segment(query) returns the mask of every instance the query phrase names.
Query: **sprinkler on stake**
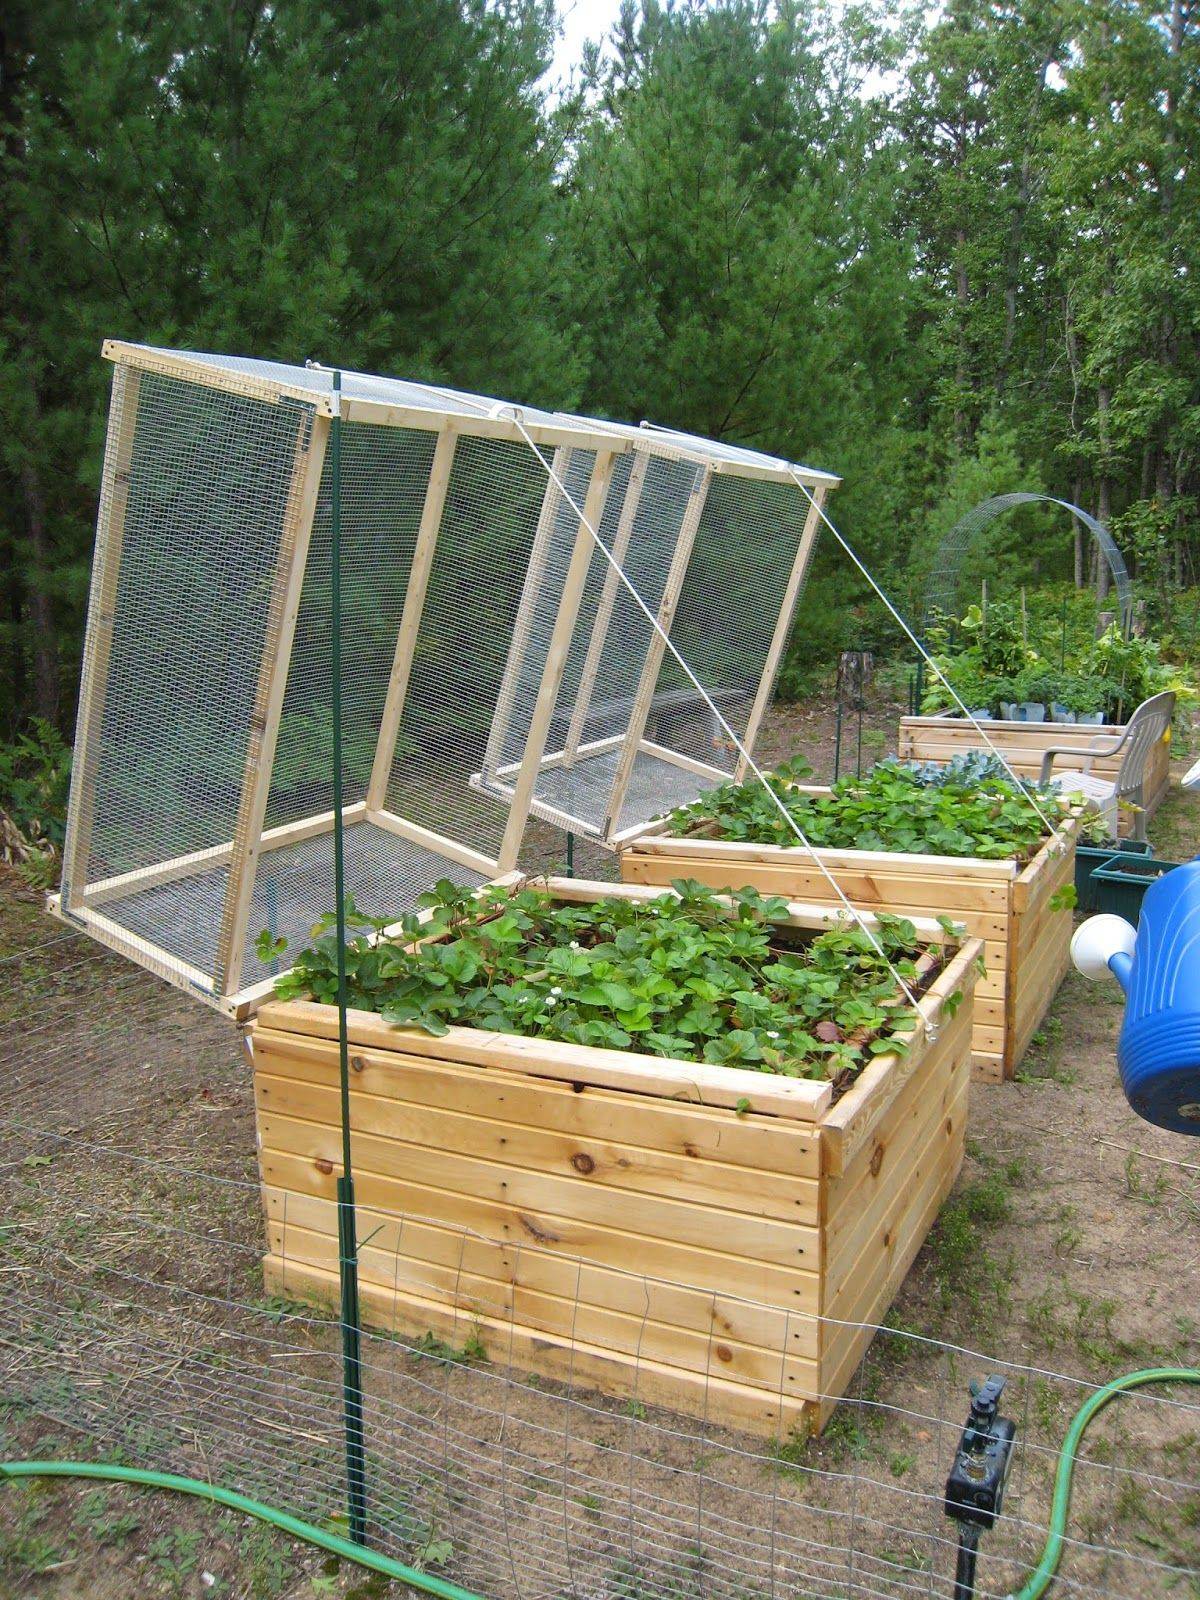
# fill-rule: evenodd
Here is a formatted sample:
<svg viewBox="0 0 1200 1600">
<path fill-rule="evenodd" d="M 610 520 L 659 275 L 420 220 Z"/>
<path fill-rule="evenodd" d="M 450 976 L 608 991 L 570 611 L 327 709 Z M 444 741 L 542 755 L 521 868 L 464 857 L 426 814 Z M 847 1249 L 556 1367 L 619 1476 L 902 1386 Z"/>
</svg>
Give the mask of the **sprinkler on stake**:
<svg viewBox="0 0 1200 1600">
<path fill-rule="evenodd" d="M 945 1514 L 959 1525 L 954 1600 L 971 1600 L 975 1593 L 975 1573 L 980 1535 L 994 1525 L 1000 1513 L 1011 1463 L 1017 1424 L 998 1415 L 998 1405 L 1007 1380 L 996 1374 L 981 1382 L 971 1382 L 971 1407 L 946 1484 L 944 1503 Z"/>
</svg>

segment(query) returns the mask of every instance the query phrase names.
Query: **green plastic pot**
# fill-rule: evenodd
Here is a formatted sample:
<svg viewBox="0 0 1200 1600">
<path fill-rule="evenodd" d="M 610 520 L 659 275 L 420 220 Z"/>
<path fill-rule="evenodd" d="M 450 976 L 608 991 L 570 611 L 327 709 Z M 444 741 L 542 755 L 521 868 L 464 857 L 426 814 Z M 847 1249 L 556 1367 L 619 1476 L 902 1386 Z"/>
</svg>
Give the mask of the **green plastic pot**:
<svg viewBox="0 0 1200 1600">
<path fill-rule="evenodd" d="M 1097 869 L 1122 855 L 1139 857 L 1149 857 L 1151 853 L 1150 843 L 1131 839 L 1118 842 L 1114 845 L 1078 845 L 1076 849 L 1075 866 L 1075 883 L 1078 910 L 1092 912 L 1101 910 L 1097 897 L 1100 888 L 1093 883 L 1093 875 Z"/>
<path fill-rule="evenodd" d="M 1134 925 L 1138 923 L 1143 898 L 1147 889 L 1161 877 L 1180 864 L 1122 851 L 1095 869 L 1091 876 L 1097 911 L 1118 915 Z"/>
</svg>

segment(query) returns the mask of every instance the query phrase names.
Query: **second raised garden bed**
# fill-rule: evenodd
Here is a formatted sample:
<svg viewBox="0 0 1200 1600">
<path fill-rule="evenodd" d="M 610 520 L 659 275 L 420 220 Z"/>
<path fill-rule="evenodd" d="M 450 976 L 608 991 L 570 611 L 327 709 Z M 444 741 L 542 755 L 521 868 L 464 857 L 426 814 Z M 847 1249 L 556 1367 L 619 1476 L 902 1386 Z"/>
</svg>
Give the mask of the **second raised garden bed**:
<svg viewBox="0 0 1200 1600">
<path fill-rule="evenodd" d="M 776 1436 L 819 1427 L 833 1409 L 952 1185 L 962 1159 L 970 1058 L 970 1004 L 980 947 L 974 939 L 959 948 L 935 922 L 917 926 L 922 1020 L 895 990 L 901 1048 L 878 1052 L 840 1095 L 830 1081 L 454 1025 L 440 1036 L 392 1025 L 371 1010 L 350 1011 L 351 1105 L 364 1317 L 376 1327 L 483 1348 L 491 1361 Z M 336 1007 L 294 998 L 265 1005 L 251 1028 L 270 1292 L 337 1304 L 337 1187 L 341 1166 Z M 550 879 L 553 904 L 663 904 L 655 890 Z M 810 940 L 831 923 L 817 911 L 774 907 L 769 925 L 773 944 Z"/>
<path fill-rule="evenodd" d="M 622 878 L 628 883 L 661 885 L 690 878 L 716 889 L 742 886 L 832 908 L 843 904 L 827 874 L 854 905 L 897 916 L 948 916 L 983 942 L 985 971 L 974 988 L 972 1056 L 978 1076 L 995 1081 L 1011 1078 L 1068 969 L 1075 845 L 1080 823 L 1073 817 L 1064 819 L 1026 861 L 869 849 L 819 848 L 820 867 L 804 847 L 720 838 L 720 824 L 698 819 L 684 836 L 672 836 L 661 823 L 651 823 L 621 851 Z M 816 798 L 831 791 L 808 786 L 800 791 Z"/>
<path fill-rule="evenodd" d="M 1072 725 L 1046 722 L 1038 723 L 985 719 L 980 722 L 992 746 L 1004 756 L 1018 776 L 1037 782 L 1045 750 L 1052 745 L 1072 745 L 1083 751 L 1089 745 L 1117 738 L 1125 732 L 1124 725 Z M 900 723 L 898 753 L 901 760 L 947 762 L 969 751 L 988 749 L 978 730 L 963 716 L 904 716 Z M 1146 760 L 1142 803 L 1148 821 L 1168 793 L 1170 778 L 1170 737 L 1155 744 Z M 1100 779 L 1115 780 L 1122 756 L 1096 756 L 1089 770 Z M 1071 758 L 1059 758 L 1055 771 L 1070 765 Z M 1122 832 L 1130 826 L 1129 819 L 1122 816 Z"/>
</svg>

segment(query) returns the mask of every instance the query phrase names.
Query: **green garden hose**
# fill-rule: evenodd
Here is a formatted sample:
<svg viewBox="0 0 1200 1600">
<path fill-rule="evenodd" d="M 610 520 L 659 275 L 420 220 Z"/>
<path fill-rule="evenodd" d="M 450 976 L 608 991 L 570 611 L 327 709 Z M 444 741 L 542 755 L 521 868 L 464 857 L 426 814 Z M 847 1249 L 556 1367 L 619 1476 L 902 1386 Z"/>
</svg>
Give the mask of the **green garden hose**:
<svg viewBox="0 0 1200 1600">
<path fill-rule="evenodd" d="M 0 1462 L 0 1476 L 13 1480 L 39 1477 L 80 1478 L 170 1489 L 202 1498 L 254 1517 L 290 1535 L 337 1556 L 443 1600 L 482 1600 L 478 1595 L 451 1582 L 418 1570 L 237 1492 L 185 1476 L 102 1463 L 32 1460 Z"/>
<path fill-rule="evenodd" d="M 1074 1465 L 1079 1444 L 1089 1423 L 1115 1396 L 1123 1391 L 1155 1383 L 1200 1383 L 1200 1369 L 1166 1367 L 1140 1370 L 1115 1379 L 1090 1395 L 1074 1416 L 1060 1452 L 1054 1487 L 1048 1536 L 1039 1562 L 1027 1581 L 1006 1600 L 1039 1600 L 1053 1581 L 1061 1558 L 1071 1497 Z"/>
</svg>

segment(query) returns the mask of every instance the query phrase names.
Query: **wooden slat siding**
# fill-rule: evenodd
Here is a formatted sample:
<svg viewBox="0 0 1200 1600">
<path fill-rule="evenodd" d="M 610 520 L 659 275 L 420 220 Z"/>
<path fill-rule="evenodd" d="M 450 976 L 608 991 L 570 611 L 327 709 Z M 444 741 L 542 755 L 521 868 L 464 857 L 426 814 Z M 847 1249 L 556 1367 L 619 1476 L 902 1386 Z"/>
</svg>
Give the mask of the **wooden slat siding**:
<svg viewBox="0 0 1200 1600">
<path fill-rule="evenodd" d="M 823 1222 L 823 1270 L 828 1274 L 845 1261 L 848 1237 L 853 1236 L 868 1204 L 878 1194 L 889 1195 L 894 1204 L 893 1173 L 902 1168 L 910 1153 L 919 1148 L 946 1104 L 958 1091 L 952 1077 L 944 1072 L 941 1054 L 930 1051 L 902 1089 L 871 1136 L 860 1145 L 840 1175 L 825 1185 L 826 1210 Z M 962 1052 L 965 1030 L 956 1017 L 953 1049 L 956 1057 Z"/>
<path fill-rule="evenodd" d="M 483 1106 L 471 1113 L 426 1108 L 416 1104 L 352 1092 L 351 1117 L 354 1131 L 386 1139 L 399 1150 L 415 1146 L 411 1172 L 415 1177 L 429 1150 L 449 1149 L 466 1156 L 587 1183 L 608 1195 L 611 1205 L 620 1203 L 611 1190 L 664 1195 L 778 1221 L 815 1226 L 818 1220 L 819 1181 L 771 1172 L 756 1172 L 753 1189 L 748 1191 L 745 1170 L 719 1161 L 636 1149 L 632 1145 L 563 1135 L 539 1127 L 492 1121 Z M 256 1096 L 261 1117 L 276 1115 L 305 1122 L 337 1123 L 337 1081 L 318 1086 L 260 1073 L 256 1077 Z"/>
<path fill-rule="evenodd" d="M 647 1358 L 692 1371 L 704 1371 L 711 1360 L 725 1378 L 778 1393 L 782 1372 L 788 1389 L 812 1395 L 817 1383 L 816 1355 L 784 1354 L 782 1325 L 774 1344 L 766 1347 L 739 1340 L 724 1328 L 739 1303 L 705 1295 L 710 1311 L 709 1327 L 696 1329 L 657 1316 L 649 1288 L 632 1272 L 628 1278 L 642 1291 L 640 1303 L 625 1309 L 578 1295 L 573 1280 L 560 1295 L 545 1293 L 523 1281 L 522 1267 L 529 1252 L 511 1251 L 512 1275 L 506 1278 L 478 1275 L 459 1262 L 436 1266 L 381 1243 L 383 1236 L 371 1229 L 359 1254 L 359 1280 L 383 1290 L 434 1297 L 469 1321 L 479 1315 L 512 1322 L 536 1334 L 579 1339 L 630 1359 Z M 273 1256 L 337 1273 L 339 1246 L 335 1215 L 334 1231 L 311 1231 L 290 1223 L 271 1225 L 268 1242 Z"/>
<path fill-rule="evenodd" d="M 1020 1055 L 1016 1049 L 1026 1019 L 1014 1012 L 1013 977 L 1025 955 L 1020 940 L 1025 918 L 1071 876 L 1079 823 L 1074 817 L 1065 822 L 1022 870 L 1009 861 L 820 849 L 819 854 L 849 899 L 858 907 L 907 916 L 948 915 L 984 942 L 985 975 L 977 982 L 973 1048 L 979 1077 L 994 1081 L 1012 1075 Z M 688 877 L 719 889 L 749 884 L 764 893 L 798 897 L 834 908 L 842 904 L 804 847 L 743 844 L 694 836 L 677 840 L 647 831 L 632 840 L 621 853 L 622 881 L 647 886 L 666 886 L 674 878 Z M 1065 932 L 1058 977 L 1066 970 L 1070 913 L 1051 914 Z"/>
<path fill-rule="evenodd" d="M 811 1123 L 817 1120 L 832 1098 L 829 1084 L 799 1079 L 772 1080 L 770 1075 L 745 1070 L 671 1061 L 627 1051 L 610 1050 L 455 1027 L 439 1038 L 392 1026 L 373 1013 L 349 1011 L 350 1041 L 353 1048 L 399 1048 L 410 1054 L 472 1065 L 526 1070 L 536 1076 L 578 1082 L 734 1110 L 749 1097 L 752 1109 Z M 258 1014 L 264 1026 L 329 1039 L 337 1027 L 337 1008 L 299 1001 L 264 1005 Z"/>
<path fill-rule="evenodd" d="M 986 719 L 982 724 L 992 742 L 1022 777 L 1039 777 L 1043 750 L 1051 744 L 1072 744 L 1084 748 L 1089 742 L 1121 736 L 1125 725 L 1082 726 L 1074 725 L 1012 723 Z M 987 749 L 980 735 L 964 719 L 907 717 L 901 719 L 898 746 L 901 759 L 946 761 L 968 749 Z M 1168 790 L 1170 754 L 1168 741 L 1155 746 L 1147 758 L 1145 781 L 1145 804 L 1148 817 L 1154 814 Z M 1115 778 L 1122 758 L 1118 756 L 1097 756 L 1090 769 L 1100 777 Z M 1071 757 L 1059 757 L 1059 763 L 1069 762 Z"/>
<path fill-rule="evenodd" d="M 560 447 L 553 455 L 531 544 L 520 596 L 482 762 L 484 780 L 494 780 L 501 771 L 518 775 L 521 763 L 501 765 L 515 701 L 516 690 L 529 644 L 534 616 L 545 578 L 555 525 L 564 497 L 559 482 L 565 483 L 570 469 L 570 452 Z"/>
<path fill-rule="evenodd" d="M 646 1359 L 635 1363 L 580 1341 L 535 1334 L 502 1319 L 473 1319 L 461 1312 L 448 1311 L 439 1301 L 363 1286 L 362 1296 L 366 1318 L 384 1328 L 419 1328 L 459 1343 L 476 1330 L 495 1358 L 578 1386 L 592 1384 L 610 1394 L 679 1409 L 681 1405 L 715 1424 L 777 1436 L 802 1427 L 813 1408 L 811 1402 L 737 1384 L 711 1371 L 698 1373 Z M 338 1276 L 311 1267 L 295 1266 L 271 1256 L 264 1262 L 268 1291 L 316 1300 L 335 1310 L 339 1300 Z"/>
<path fill-rule="evenodd" d="M 457 437 L 452 423 L 447 423 L 437 438 L 413 550 L 402 611 L 366 799 L 368 806 L 375 811 L 385 807 L 400 727 L 454 459 Z"/>
<path fill-rule="evenodd" d="M 820 846 L 821 857 L 827 864 L 868 871 L 880 870 L 901 871 L 906 869 L 927 870 L 930 862 L 947 864 L 952 874 L 971 880 L 1003 880 L 1017 877 L 1016 864 L 1009 860 L 990 860 L 985 858 L 933 856 L 926 854 Z M 801 844 L 783 845 L 721 840 L 703 833 L 700 829 L 682 838 L 669 837 L 660 833 L 661 820 L 641 825 L 635 840 L 638 848 L 649 853 L 674 853 L 677 846 L 683 845 L 701 855 L 740 861 L 774 861 L 781 852 L 799 852 L 804 859 L 809 854 Z M 794 785 L 795 790 L 822 797 L 830 792 L 826 787 Z"/>
<path fill-rule="evenodd" d="M 815 1272 L 819 1261 L 819 1235 L 815 1224 L 792 1224 L 663 1195 L 596 1185 L 582 1177 L 567 1177 L 458 1154 L 456 1150 L 428 1150 L 359 1131 L 354 1138 L 355 1183 L 364 1190 L 374 1179 L 512 1205 L 534 1221 L 534 1231 L 554 1235 L 561 1225 L 572 1219 L 604 1228 L 613 1224 L 675 1244 L 706 1248 L 719 1226 L 722 1247 L 785 1268 Z M 264 1155 L 270 1152 L 298 1156 L 314 1163 L 340 1167 L 340 1130 L 335 1123 L 323 1125 L 261 1111 L 258 1131 Z"/>
<path fill-rule="evenodd" d="M 927 1232 L 929 1224 L 909 1230 L 910 1219 L 924 1217 L 931 1198 L 936 1194 L 939 1208 L 958 1176 L 964 1156 L 969 1094 L 964 1077 L 969 1077 L 969 1063 L 964 1073 L 955 1074 L 959 1088 L 930 1128 L 922 1147 L 908 1153 L 906 1164 L 908 1183 L 902 1194 L 872 1206 L 871 1226 L 860 1234 L 861 1248 L 856 1259 L 840 1262 L 837 1279 L 825 1285 L 830 1297 L 821 1321 L 819 1360 L 823 1379 L 836 1372 L 847 1342 L 858 1342 L 860 1354 L 872 1337 L 871 1331 L 849 1330 L 843 1324 L 864 1323 L 875 1326 L 881 1323 Z M 892 1264 L 899 1266 L 893 1279 Z"/>
<path fill-rule="evenodd" d="M 256 870 L 272 776 L 275 751 L 325 454 L 331 426 L 330 419 L 320 414 L 309 419 L 297 415 L 298 431 L 289 493 L 283 516 L 277 562 L 263 627 L 263 649 L 249 727 L 224 905 L 218 935 L 212 987 L 219 996 L 239 989 Z"/>
<path fill-rule="evenodd" d="M 740 1296 L 780 1308 L 815 1313 L 819 1303 L 819 1275 L 812 1271 L 725 1251 L 723 1238 L 711 1239 L 708 1248 L 661 1239 L 623 1226 L 617 1217 L 608 1225 L 534 1212 L 518 1204 L 356 1172 L 356 1200 L 363 1209 L 430 1219 L 505 1243 L 582 1257 L 597 1264 L 628 1272 L 633 1270 L 705 1291 Z M 332 1163 L 265 1148 L 260 1151 L 260 1166 L 269 1206 L 274 1190 L 291 1197 L 301 1194 L 336 1202 L 337 1173 Z M 285 1206 L 272 1214 L 284 1219 Z"/>
<path fill-rule="evenodd" d="M 574 633 L 587 576 L 595 553 L 596 535 L 600 528 L 617 458 L 611 451 L 600 451 L 596 454 L 563 585 L 522 753 L 520 771 L 514 783 L 504 834 L 498 854 L 501 872 L 516 868 L 534 793 Z"/>
<path fill-rule="evenodd" d="M 961 1072 L 945 1075 L 939 1062 L 935 1075 L 925 1083 L 925 1092 L 896 1113 L 883 1136 L 872 1143 L 869 1161 L 860 1173 L 830 1182 L 828 1189 L 829 1216 L 824 1230 L 823 1305 L 833 1315 L 843 1294 L 853 1291 L 859 1277 L 859 1258 L 878 1228 L 895 1221 L 915 1183 L 914 1174 L 919 1172 L 922 1155 L 939 1135 L 947 1133 L 946 1120 L 966 1090 Z M 965 1062 L 970 1050 L 962 1037 L 954 1041 L 955 1062 Z M 903 1172 L 906 1180 L 898 1192 L 892 1181 L 897 1172 Z M 962 1138 L 962 1127 L 956 1127 L 957 1137 Z"/>
<path fill-rule="evenodd" d="M 712 1292 L 554 1252 L 544 1245 L 535 1248 L 481 1237 L 425 1218 L 390 1214 L 359 1207 L 360 1234 L 378 1254 L 402 1261 L 406 1272 L 428 1268 L 431 1282 L 444 1283 L 444 1272 L 463 1273 L 507 1291 L 515 1281 L 525 1290 L 666 1323 L 782 1355 L 786 1344 L 791 1356 L 815 1360 L 819 1344 L 819 1317 L 726 1294 L 715 1300 Z M 300 1194 L 271 1191 L 266 1204 L 269 1248 L 277 1255 L 291 1254 L 280 1243 L 296 1229 L 337 1240 L 337 1203 Z M 394 1268 L 384 1274 L 384 1283 L 393 1282 Z"/>
<path fill-rule="evenodd" d="M 352 1055 L 352 1092 L 430 1111 L 445 1110 L 491 1118 L 500 1126 L 534 1127 L 565 1136 L 620 1143 L 632 1151 L 718 1162 L 740 1173 L 742 1182 L 764 1169 L 811 1179 L 820 1174 L 820 1147 L 817 1129 L 752 1112 L 740 1114 L 648 1096 L 641 1098 L 633 1118 L 626 1093 L 530 1076 L 523 1072 L 429 1060 L 392 1050 L 358 1050 Z M 337 1082 L 337 1044 L 257 1027 L 254 1034 L 254 1062 L 264 1074 L 318 1087 Z"/>
<path fill-rule="evenodd" d="M 821 523 L 821 513 L 828 491 L 824 485 L 810 492 L 811 497 L 798 545 L 742 741 L 746 752 L 753 754 L 762 720 L 769 704 L 792 631 L 797 604 L 812 558 Z M 744 755 L 739 757 L 735 770 L 735 781 L 742 782 L 748 769 L 748 758 Z M 797 488 L 798 495 L 806 492 Z"/>
<path fill-rule="evenodd" d="M 1006 1074 L 1014 1074 L 1069 968 L 1073 920 L 1070 908 L 1053 909 L 1051 902 L 1057 892 L 1074 882 L 1074 847 L 1078 832 L 1078 822 L 1071 829 L 1070 847 L 1058 853 L 1044 852 L 1044 858 L 1030 865 L 1031 879 L 1022 905 L 1014 911 L 1014 933 L 1009 958 L 1009 976 L 1006 995 Z"/>
<path fill-rule="evenodd" d="M 126 365 L 114 368 L 96 540 L 96 567 L 92 578 L 74 750 L 68 824 L 62 875 L 66 911 L 74 911 L 82 903 L 90 859 L 95 807 L 95 788 L 99 767 L 99 749 L 110 664 L 140 392 L 140 375 Z"/>
<path fill-rule="evenodd" d="M 952 1140 L 945 1143 L 939 1160 L 933 1164 L 924 1184 L 910 1198 L 890 1243 L 871 1260 L 862 1262 L 861 1292 L 857 1300 L 846 1300 L 832 1316 L 838 1321 L 822 1323 L 827 1337 L 820 1360 L 823 1399 L 819 1409 L 818 1426 L 823 1426 L 836 1407 L 837 1399 L 852 1380 L 862 1356 L 906 1276 L 953 1186 L 960 1171 L 968 1094 L 964 1090 L 955 1113 L 959 1122 L 958 1148 Z M 836 1322 L 867 1324 L 863 1327 L 838 1327 Z"/>
<path fill-rule="evenodd" d="M 886 874 L 876 870 L 866 873 L 844 868 L 830 868 L 842 890 L 856 907 L 922 917 L 943 913 L 966 923 L 974 936 L 1003 942 L 1007 923 L 1007 885 L 979 890 L 972 884 L 933 872 L 920 876 L 910 873 Z M 622 856 L 623 882 L 665 886 L 674 878 L 691 877 L 713 888 L 735 889 L 750 882 L 762 892 L 839 907 L 843 905 L 818 867 L 810 863 L 762 863 L 743 866 L 740 873 L 736 863 L 693 853 L 647 855 L 636 842 Z"/>
<path fill-rule="evenodd" d="M 603 566 L 604 578 L 563 751 L 563 764 L 571 765 L 578 754 L 613 612 L 622 580 L 615 567 L 597 550 L 594 558 Z M 612 559 L 623 569 L 639 506 L 650 457 L 646 451 L 638 451 L 634 456 L 611 549 Z"/>
<path fill-rule="evenodd" d="M 952 1049 L 959 1035 L 970 1037 L 973 988 L 979 945 L 969 939 L 922 999 L 924 1016 L 918 1020 L 906 1051 L 897 1058 L 890 1055 L 876 1056 L 861 1073 L 858 1079 L 821 1120 L 823 1172 L 830 1176 L 841 1176 L 857 1151 L 889 1120 L 893 1106 L 908 1079 L 919 1070 L 928 1052 L 940 1056 Z M 954 994 L 961 998 L 951 1018 L 946 1000 Z M 930 1040 L 931 1023 L 937 1040 Z"/>
<path fill-rule="evenodd" d="M 698 467 L 684 511 L 656 616 L 657 626 L 649 638 L 638 684 L 635 691 L 624 743 L 607 800 L 601 834 L 606 840 L 618 826 L 640 743 L 644 736 L 672 624 L 681 594 L 712 477 L 712 469 Z"/>
</svg>

